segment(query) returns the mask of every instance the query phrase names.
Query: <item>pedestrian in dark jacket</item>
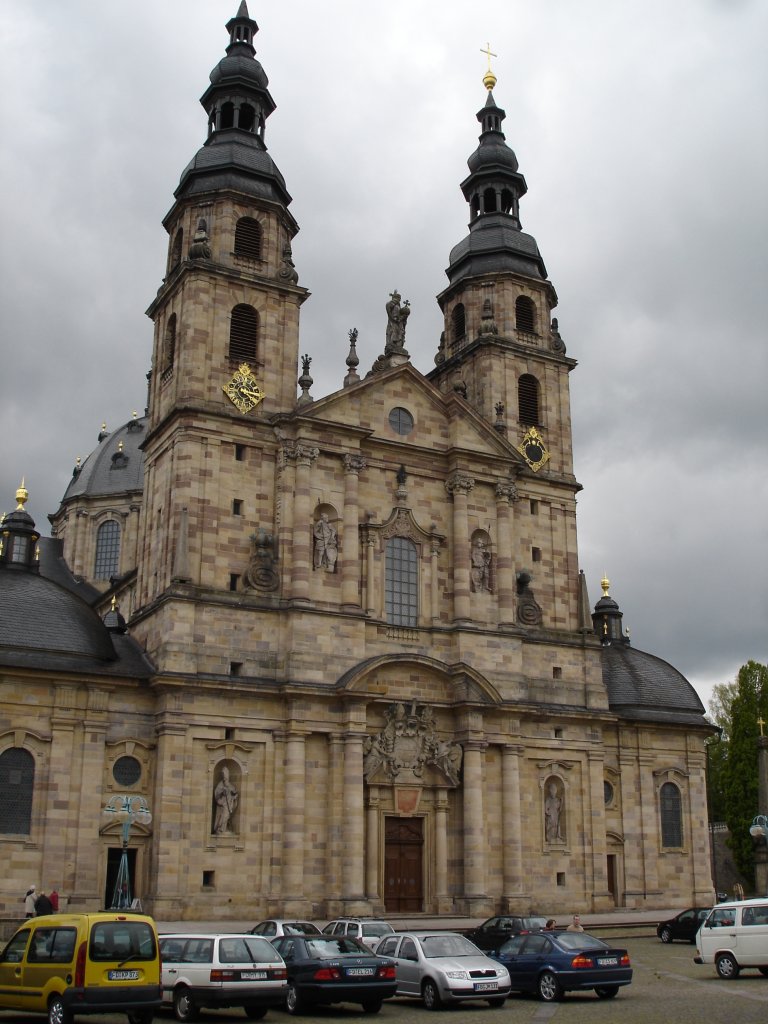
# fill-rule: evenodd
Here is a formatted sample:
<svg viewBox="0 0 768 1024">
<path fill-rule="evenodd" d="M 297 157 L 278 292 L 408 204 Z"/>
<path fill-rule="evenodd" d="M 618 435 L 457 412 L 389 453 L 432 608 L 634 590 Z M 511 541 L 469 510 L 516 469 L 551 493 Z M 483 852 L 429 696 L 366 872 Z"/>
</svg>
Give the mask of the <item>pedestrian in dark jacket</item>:
<svg viewBox="0 0 768 1024">
<path fill-rule="evenodd" d="M 44 891 L 42 890 L 35 903 L 35 911 L 37 916 L 49 915 L 49 914 L 53 913 L 53 906 L 50 900 Z"/>
</svg>

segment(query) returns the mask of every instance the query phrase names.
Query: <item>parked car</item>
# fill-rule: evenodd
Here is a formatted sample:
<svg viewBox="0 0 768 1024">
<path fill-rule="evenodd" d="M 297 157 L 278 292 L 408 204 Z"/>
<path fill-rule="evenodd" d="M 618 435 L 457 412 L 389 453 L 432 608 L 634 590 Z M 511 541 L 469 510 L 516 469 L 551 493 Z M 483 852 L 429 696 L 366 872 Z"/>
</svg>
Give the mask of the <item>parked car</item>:
<svg viewBox="0 0 768 1024">
<path fill-rule="evenodd" d="M 539 931 L 546 926 L 548 918 L 541 916 L 497 916 L 488 919 L 476 928 L 464 933 L 477 947 L 485 951 L 498 949 L 503 943 L 513 935 Z"/>
<path fill-rule="evenodd" d="M 131 1024 L 149 1024 L 160 1005 L 160 967 L 156 929 L 153 918 L 120 910 L 89 913 L 59 913 L 28 919 L 17 929 L 0 954 L 0 1009 L 47 1014 L 50 1024 L 67 1024 L 74 1016 L 123 1011 Z"/>
<path fill-rule="evenodd" d="M 162 995 L 164 1005 L 172 1005 L 177 1021 L 195 1021 L 201 1008 L 242 1007 L 250 1020 L 260 1020 L 270 1008 L 284 1005 L 287 987 L 287 970 L 281 956 L 267 938 L 248 934 L 209 934 L 190 931 L 160 935 L 160 949 L 162 964 Z"/>
<path fill-rule="evenodd" d="M 537 994 L 541 1000 L 548 1002 L 560 999 L 566 991 L 593 989 L 601 999 L 616 997 L 620 987 L 631 983 L 633 974 L 627 949 L 612 947 L 586 932 L 557 931 L 532 933 L 511 937 L 492 957 L 506 967 L 509 973 L 513 990 Z"/>
<path fill-rule="evenodd" d="M 719 904 L 711 910 L 696 936 L 697 951 L 693 961 L 697 964 L 714 963 L 718 976 L 723 979 L 736 979 L 743 968 L 755 968 L 768 978 L 768 896 L 745 900 L 736 900 Z"/>
<path fill-rule="evenodd" d="M 338 918 L 328 923 L 322 930 L 323 934 L 344 935 L 359 939 L 369 948 L 373 948 L 382 936 L 393 933 L 394 929 L 391 924 L 384 920 L 369 918 Z"/>
<path fill-rule="evenodd" d="M 321 934 L 320 929 L 311 922 L 279 919 L 271 919 L 259 923 L 250 930 L 251 934 L 264 936 L 271 939 L 285 935 L 302 934 Z"/>
<path fill-rule="evenodd" d="M 284 1006 L 292 1016 L 317 1006 L 348 1002 L 361 1004 L 365 1013 L 378 1013 L 383 1001 L 396 993 L 395 965 L 392 961 L 375 954 L 359 940 L 350 936 L 321 934 L 285 936 L 271 940 L 285 962 L 287 970 L 287 989 Z"/>
<path fill-rule="evenodd" d="M 388 935 L 380 940 L 376 948 L 381 955 L 393 957 L 396 964 L 397 994 L 421 998 L 428 1009 L 437 1010 L 444 1004 L 463 1002 L 467 1000 L 483 1000 L 494 1006 L 502 1006 L 510 990 L 510 978 L 506 968 L 488 957 L 463 935 L 453 932 L 418 931 Z"/>
<path fill-rule="evenodd" d="M 663 943 L 670 943 L 676 940 L 695 942 L 696 935 L 703 921 L 708 915 L 711 908 L 699 908 L 693 907 L 685 910 L 668 920 L 659 922 L 656 929 L 657 935 Z"/>
</svg>

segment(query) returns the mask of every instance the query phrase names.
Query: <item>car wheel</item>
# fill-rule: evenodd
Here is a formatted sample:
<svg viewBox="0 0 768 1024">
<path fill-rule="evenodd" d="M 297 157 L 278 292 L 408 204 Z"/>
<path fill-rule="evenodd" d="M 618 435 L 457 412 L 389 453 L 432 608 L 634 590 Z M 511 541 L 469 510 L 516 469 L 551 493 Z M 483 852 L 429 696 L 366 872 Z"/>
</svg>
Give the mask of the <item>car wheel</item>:
<svg viewBox="0 0 768 1024">
<path fill-rule="evenodd" d="M 174 991 L 173 996 L 173 1007 L 175 1016 L 178 1021 L 185 1022 L 196 1021 L 199 1015 L 199 1010 L 189 990 L 185 987 L 181 986 Z"/>
<path fill-rule="evenodd" d="M 380 1011 L 382 1004 L 382 999 L 370 999 L 362 1003 L 363 1010 L 367 1014 L 374 1014 Z"/>
<path fill-rule="evenodd" d="M 487 1000 L 490 1007 L 495 1008 L 499 1008 L 504 1006 L 507 997 L 494 997 Z"/>
<path fill-rule="evenodd" d="M 555 975 L 550 971 L 544 971 L 540 976 L 538 980 L 538 993 L 540 998 L 546 1002 L 551 1002 L 559 1000 L 562 995 L 562 989 Z"/>
<path fill-rule="evenodd" d="M 292 1015 L 297 1015 L 303 1012 L 303 1002 L 294 983 L 289 981 L 286 996 L 286 1000 L 285 1004 L 288 1013 Z"/>
<path fill-rule="evenodd" d="M 664 927 L 661 931 L 659 937 L 663 943 L 671 943 L 673 940 L 671 932 L 668 927 Z"/>
<path fill-rule="evenodd" d="M 423 985 L 422 991 L 423 1001 L 427 1009 L 432 1010 L 439 1010 L 441 1007 L 441 999 L 436 984 L 431 979 L 427 979 Z"/>
<path fill-rule="evenodd" d="M 610 999 L 615 997 L 618 994 L 619 986 L 601 986 L 594 989 L 598 997 L 602 999 Z"/>
<path fill-rule="evenodd" d="M 740 968 L 734 957 L 731 954 L 725 953 L 719 955 L 716 960 L 716 970 L 719 977 L 726 980 L 736 979 L 740 972 Z"/>
<path fill-rule="evenodd" d="M 48 1007 L 48 1024 L 72 1024 L 73 1020 L 73 1016 L 70 1010 L 64 1006 L 60 996 L 56 995 L 51 998 Z"/>
<path fill-rule="evenodd" d="M 247 1018 L 250 1020 L 260 1020 L 267 1014 L 267 1007 L 260 1006 L 255 1004 L 244 1004 L 243 1009 Z"/>
</svg>

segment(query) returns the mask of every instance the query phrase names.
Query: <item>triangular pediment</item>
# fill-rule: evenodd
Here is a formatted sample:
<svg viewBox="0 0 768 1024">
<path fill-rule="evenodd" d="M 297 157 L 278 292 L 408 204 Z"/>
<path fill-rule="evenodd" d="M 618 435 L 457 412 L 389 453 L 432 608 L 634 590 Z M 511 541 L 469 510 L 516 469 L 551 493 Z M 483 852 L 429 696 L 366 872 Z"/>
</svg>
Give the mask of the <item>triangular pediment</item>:
<svg viewBox="0 0 768 1024">
<path fill-rule="evenodd" d="M 473 457 L 508 460 L 522 466 L 522 460 L 517 450 L 458 394 L 441 392 L 409 362 L 391 369 L 380 371 L 351 386 L 302 407 L 295 412 L 291 419 L 300 418 L 303 422 L 302 434 L 306 436 L 304 428 L 314 421 L 318 426 L 323 425 L 324 431 L 347 428 L 361 433 L 369 442 L 428 450 L 434 455 L 464 452 Z M 396 414 L 395 410 L 402 410 L 409 415 Z M 408 415 L 412 420 L 412 427 L 408 429 Z"/>
</svg>

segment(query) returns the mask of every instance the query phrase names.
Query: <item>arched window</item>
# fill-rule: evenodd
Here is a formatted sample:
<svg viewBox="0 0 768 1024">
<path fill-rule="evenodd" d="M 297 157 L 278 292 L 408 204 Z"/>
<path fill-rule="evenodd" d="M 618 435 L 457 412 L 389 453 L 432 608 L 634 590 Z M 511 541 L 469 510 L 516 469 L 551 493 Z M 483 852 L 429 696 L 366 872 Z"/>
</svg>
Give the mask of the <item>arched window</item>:
<svg viewBox="0 0 768 1024">
<path fill-rule="evenodd" d="M 31 830 L 31 822 L 35 767 L 32 755 L 24 749 L 15 747 L 5 750 L 0 756 L 0 791 L 3 795 L 0 805 L 0 834 L 29 835 Z"/>
<path fill-rule="evenodd" d="M 484 189 L 483 198 L 483 208 L 485 213 L 492 213 L 497 211 L 497 195 L 495 189 L 491 188 Z"/>
<path fill-rule="evenodd" d="M 176 345 L 176 330 L 177 318 L 174 312 L 169 318 L 166 327 L 164 342 L 163 361 L 163 369 L 170 369 L 174 364 Z"/>
<path fill-rule="evenodd" d="M 241 304 L 234 307 L 231 314 L 229 349 L 229 360 L 239 363 L 256 363 L 259 320 L 258 312 L 251 305 Z"/>
<path fill-rule="evenodd" d="M 234 105 L 230 100 L 222 104 L 219 126 L 220 130 L 228 129 L 234 127 L 234 120 L 235 110 Z"/>
<path fill-rule="evenodd" d="M 244 104 L 239 108 L 238 119 L 238 127 L 246 131 L 253 132 L 256 119 L 256 114 L 255 109 L 252 105 Z"/>
<path fill-rule="evenodd" d="M 518 379 L 518 415 L 520 423 L 529 426 L 540 426 L 539 402 L 539 382 L 533 375 L 525 374 Z"/>
<path fill-rule="evenodd" d="M 120 536 L 121 532 L 119 523 L 114 520 L 108 520 L 100 526 L 97 533 L 94 572 L 94 578 L 100 580 L 108 580 L 113 576 L 117 575 L 119 566 L 120 544 Z"/>
<path fill-rule="evenodd" d="M 394 537 L 387 542 L 386 553 L 385 601 L 387 620 L 390 624 L 404 626 L 416 626 L 418 622 L 418 569 L 417 548 L 414 542 L 406 538 Z"/>
<path fill-rule="evenodd" d="M 243 217 L 238 220 L 235 231 L 234 251 L 236 255 L 259 261 L 262 257 L 262 231 L 260 223 L 256 219 L 249 217 Z"/>
<path fill-rule="evenodd" d="M 534 302 L 529 296 L 519 296 L 516 301 L 515 305 L 516 321 L 516 329 L 530 333 L 536 333 L 536 311 Z"/>
<path fill-rule="evenodd" d="M 453 340 L 458 341 L 464 339 L 466 332 L 465 308 L 463 304 L 459 303 L 454 308 L 451 315 Z"/>
<path fill-rule="evenodd" d="M 513 207 L 514 201 L 513 193 L 507 189 L 503 189 L 501 196 L 501 205 L 503 213 L 508 214 Z"/>
<path fill-rule="evenodd" d="M 182 257 L 183 239 L 184 233 L 182 228 L 179 228 L 174 238 L 171 253 L 170 270 L 174 269 L 181 263 Z"/>
<path fill-rule="evenodd" d="M 682 835 L 682 804 L 680 790 L 676 785 L 670 782 L 666 782 L 662 786 L 660 792 L 660 810 L 662 847 L 669 848 L 679 848 L 683 846 Z"/>
</svg>

